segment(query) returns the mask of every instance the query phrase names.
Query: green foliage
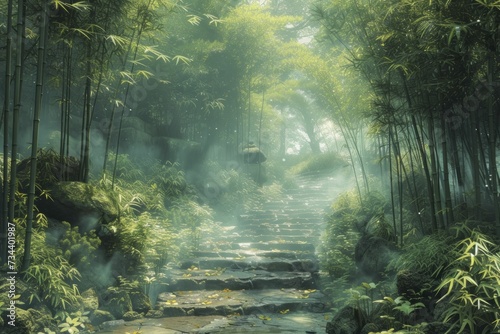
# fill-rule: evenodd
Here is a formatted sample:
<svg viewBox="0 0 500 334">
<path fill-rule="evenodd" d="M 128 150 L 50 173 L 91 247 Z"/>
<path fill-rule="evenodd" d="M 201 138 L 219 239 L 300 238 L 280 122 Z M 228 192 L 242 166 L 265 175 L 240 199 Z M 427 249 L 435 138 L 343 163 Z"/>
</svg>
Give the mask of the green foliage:
<svg viewBox="0 0 500 334">
<path fill-rule="evenodd" d="M 364 319 L 359 320 L 361 324 L 368 322 L 369 319 L 372 319 L 375 311 L 373 303 L 375 294 L 378 285 L 372 282 L 370 283 L 363 282 L 362 284 L 354 288 L 351 288 L 346 291 L 348 295 L 347 303 L 357 308 Z"/>
<path fill-rule="evenodd" d="M 76 282 L 80 277 L 79 271 L 72 266 L 62 254 L 61 250 L 55 247 L 47 245 L 45 241 L 45 237 L 43 233 L 35 232 L 32 238 L 32 257 L 31 264 L 24 274 L 24 279 L 29 285 L 29 295 L 28 299 L 31 304 L 35 300 L 46 303 L 54 310 L 62 309 L 64 310 L 70 307 L 76 307 L 79 303 L 79 298 L 80 294 Z"/>
<path fill-rule="evenodd" d="M 344 290 L 344 296 L 336 296 L 335 303 L 339 303 L 341 302 L 346 306 L 351 306 L 358 311 L 354 314 L 358 315 L 356 321 L 361 328 L 368 323 L 379 323 L 378 319 L 386 312 L 390 310 L 385 303 L 381 303 L 375 299 L 383 296 L 387 288 L 385 284 L 380 283 L 378 284 L 371 282 L 362 282 L 360 285 Z"/>
<path fill-rule="evenodd" d="M 307 157 L 303 160 L 290 168 L 290 169 L 287 171 L 293 175 L 307 174 L 306 173 L 326 171 L 331 171 L 336 168 L 343 166 L 347 164 L 347 162 L 336 154 L 334 153 L 324 153 L 317 155 L 311 155 Z"/>
<path fill-rule="evenodd" d="M 122 209 L 122 217 L 119 221 L 108 227 L 113 246 L 109 251 L 122 254 L 125 272 L 133 274 L 139 266 L 145 265 L 159 275 L 163 266 L 168 262 L 177 261 L 182 253 L 184 257 L 191 252 L 198 249 L 201 233 L 206 237 L 217 230 L 217 224 L 213 223 L 212 211 L 208 206 L 200 204 L 195 193 L 194 188 L 187 184 L 184 173 L 177 163 L 171 163 L 161 164 L 156 161 L 132 161 L 127 155 L 120 155 L 118 161 L 119 178 L 117 180 L 115 189 L 118 193 Z M 107 180 L 101 180 L 105 185 Z"/>
<path fill-rule="evenodd" d="M 375 300 L 374 303 L 386 305 L 392 310 L 391 314 L 381 316 L 381 318 L 388 321 L 388 327 L 397 328 L 408 326 L 412 322 L 411 317 L 414 312 L 419 309 L 426 308 L 424 304 L 420 302 L 412 303 L 401 296 L 394 298 L 386 296 L 381 300 Z"/>
<path fill-rule="evenodd" d="M 126 216 L 121 218 L 120 221 L 113 225 L 108 227 L 110 237 L 112 241 L 108 243 L 107 247 L 111 246 L 112 248 L 107 252 L 121 254 L 122 256 L 122 267 L 125 273 L 134 272 L 140 265 L 144 263 L 144 253 L 147 241 L 150 231 L 149 225 L 151 222 L 149 218 L 151 217 L 149 213 L 144 213 L 136 217 L 134 216 Z"/>
<path fill-rule="evenodd" d="M 84 313 L 80 312 L 75 312 L 70 315 L 66 315 L 63 322 L 59 323 L 58 327 L 61 333 L 65 333 L 66 332 L 71 334 L 76 333 L 80 333 L 80 330 L 86 328 L 85 324 L 91 322 L 87 316 L 88 312 Z"/>
<path fill-rule="evenodd" d="M 500 328 L 500 274 L 500 255 L 498 246 L 486 235 L 476 228 L 473 229 L 464 224 L 455 228 L 458 236 L 464 237 L 454 245 L 456 257 L 454 261 L 448 266 L 445 277 L 437 288 L 437 291 L 444 294 L 438 302 L 445 302 L 447 306 L 443 321 L 452 323 L 456 325 L 450 329 L 461 333 L 468 330 L 473 333 L 490 333 L 497 332 Z"/>
<path fill-rule="evenodd" d="M 58 241 L 60 247 L 63 255 L 70 264 L 77 267 L 80 272 L 85 272 L 96 263 L 97 257 L 96 251 L 102 242 L 97 236 L 94 229 L 87 233 L 81 234 L 78 227 L 71 227 L 70 223 L 62 222 L 62 223 L 65 227 L 65 231 Z"/>
<path fill-rule="evenodd" d="M 231 213 L 238 212 L 243 212 L 253 208 L 257 208 L 262 201 L 262 193 L 255 182 L 243 170 L 229 169 L 225 169 L 213 162 L 208 164 L 209 176 L 209 183 L 214 184 L 213 194 L 207 198 L 214 207 L 221 212 Z"/>
<path fill-rule="evenodd" d="M 113 286 L 108 288 L 109 291 L 119 292 L 120 291 L 124 291 L 128 294 L 137 293 L 139 290 L 139 282 L 136 280 L 132 280 L 132 281 L 127 278 L 122 276 L 118 276 L 117 279 L 117 286 Z"/>
<path fill-rule="evenodd" d="M 419 272 L 429 277 L 440 277 L 445 267 L 455 259 L 457 255 L 456 251 L 452 245 L 453 239 L 449 234 L 443 232 L 425 236 L 413 243 L 406 244 L 402 251 L 401 255 L 393 260 L 390 265 L 395 271 L 408 270 Z"/>
<path fill-rule="evenodd" d="M 330 276 L 336 279 L 343 277 L 349 279 L 353 277 L 355 270 L 354 256 L 356 243 L 362 233 L 367 233 L 366 226 L 370 220 L 378 221 L 374 217 L 379 218 L 379 222 L 383 222 L 380 218 L 387 209 L 387 203 L 382 195 L 375 192 L 368 193 L 364 198 L 362 204 L 358 196 L 355 192 L 346 192 L 338 197 L 332 205 L 332 209 L 333 213 L 328 217 L 326 228 L 321 238 L 321 242 L 319 250 L 319 257 L 322 269 L 328 272 Z M 379 231 L 386 231 L 387 228 L 383 229 L 384 225 L 379 223 Z M 384 233 L 389 237 L 393 233 Z M 375 228 L 372 232 L 378 231 Z"/>
<path fill-rule="evenodd" d="M 173 202 L 167 216 L 172 223 L 174 230 L 177 231 L 176 237 L 179 248 L 179 253 L 186 255 L 198 250 L 203 228 L 208 234 L 203 237 L 205 237 L 209 235 L 211 231 L 216 231 L 216 226 L 213 222 L 213 211 L 206 205 L 202 205 L 185 197 L 180 197 Z M 210 227 L 207 232 L 207 226 Z"/>
<path fill-rule="evenodd" d="M 73 157 L 62 157 L 52 149 L 44 149 L 42 148 L 37 150 L 37 164 L 36 181 L 42 188 L 46 186 L 59 181 L 68 180 L 76 181 L 79 180 L 79 161 Z M 18 178 L 23 188 L 27 189 L 29 183 L 31 159 L 25 159 L 18 163 Z"/>
</svg>

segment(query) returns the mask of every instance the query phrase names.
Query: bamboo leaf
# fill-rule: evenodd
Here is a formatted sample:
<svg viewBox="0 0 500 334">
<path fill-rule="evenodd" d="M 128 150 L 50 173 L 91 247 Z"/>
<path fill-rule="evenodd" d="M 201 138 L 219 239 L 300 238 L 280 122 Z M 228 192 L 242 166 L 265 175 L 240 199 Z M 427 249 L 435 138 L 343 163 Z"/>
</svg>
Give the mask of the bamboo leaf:
<svg viewBox="0 0 500 334">
<path fill-rule="evenodd" d="M 177 66 L 180 63 L 178 62 L 183 62 L 184 64 L 189 65 L 192 60 L 184 56 L 178 55 L 173 57 L 173 60 L 175 60 Z"/>
</svg>

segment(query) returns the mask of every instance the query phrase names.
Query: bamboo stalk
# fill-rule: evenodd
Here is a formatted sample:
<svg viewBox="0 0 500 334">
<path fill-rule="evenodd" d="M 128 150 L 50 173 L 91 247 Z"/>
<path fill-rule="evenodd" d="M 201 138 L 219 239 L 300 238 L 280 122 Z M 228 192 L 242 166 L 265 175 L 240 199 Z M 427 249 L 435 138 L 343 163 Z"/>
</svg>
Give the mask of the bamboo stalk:
<svg viewBox="0 0 500 334">
<path fill-rule="evenodd" d="M 45 0 L 43 4 L 42 15 L 39 30 L 39 37 L 37 57 L 37 74 L 36 79 L 35 102 L 33 121 L 33 126 L 30 165 L 30 178 L 28 195 L 27 200 L 27 216 L 23 258 L 22 262 L 21 271 L 26 271 L 30 265 L 32 230 L 34 218 L 34 209 L 35 189 L 37 164 L 38 134 L 42 104 L 44 76 L 44 64 L 45 54 L 46 36 L 48 28 L 47 17 L 47 13 L 49 0 Z"/>
<path fill-rule="evenodd" d="M 9 139 L 10 98 L 11 92 L 12 62 L 12 27 L 13 5 L 13 0 L 9 0 L 7 14 L 7 30 L 6 53 L 6 61 L 4 94 L 3 117 L 1 121 L 3 120 L 4 139 L 3 148 L 3 161 L 1 202 L 2 202 L 0 217 L 1 221 L 0 226 L 0 265 L 7 263 L 7 236 L 9 216 L 8 215 L 9 193 Z"/>
</svg>

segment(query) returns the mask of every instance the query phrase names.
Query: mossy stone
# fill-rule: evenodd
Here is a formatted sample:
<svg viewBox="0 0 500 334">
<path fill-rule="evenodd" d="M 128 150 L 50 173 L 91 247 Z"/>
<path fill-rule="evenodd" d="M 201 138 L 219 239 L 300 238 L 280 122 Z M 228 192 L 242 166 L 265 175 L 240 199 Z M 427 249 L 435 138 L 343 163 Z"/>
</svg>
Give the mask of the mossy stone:
<svg viewBox="0 0 500 334">
<path fill-rule="evenodd" d="M 128 311 L 130 312 L 126 312 L 123 316 L 123 319 L 126 321 L 131 321 L 143 318 L 143 317 L 140 313 L 133 311 Z"/>
<path fill-rule="evenodd" d="M 92 288 L 89 289 L 81 293 L 82 301 L 82 306 L 85 311 L 90 311 L 97 310 L 99 307 L 99 299 L 96 291 Z"/>
<path fill-rule="evenodd" d="M 152 309 L 151 303 L 148 296 L 147 296 L 142 292 L 138 291 L 140 292 L 135 292 L 130 295 L 130 297 L 132 304 L 132 309 L 137 312 L 142 313 L 146 313 L 150 310 Z"/>
<path fill-rule="evenodd" d="M 84 232 L 97 228 L 99 224 L 107 224 L 113 222 L 119 217 L 120 209 L 118 199 L 115 193 L 86 183 L 69 181 L 67 182 L 58 182 L 52 185 L 49 190 L 51 199 L 46 199 L 42 197 L 37 201 L 37 208 L 48 217 L 61 221 L 66 221 L 76 226 L 80 226 Z"/>
<path fill-rule="evenodd" d="M 94 326 L 98 326 L 103 323 L 109 321 L 115 320 L 115 318 L 110 312 L 103 310 L 98 310 L 100 309 L 93 311 L 89 318 L 91 322 Z"/>
</svg>

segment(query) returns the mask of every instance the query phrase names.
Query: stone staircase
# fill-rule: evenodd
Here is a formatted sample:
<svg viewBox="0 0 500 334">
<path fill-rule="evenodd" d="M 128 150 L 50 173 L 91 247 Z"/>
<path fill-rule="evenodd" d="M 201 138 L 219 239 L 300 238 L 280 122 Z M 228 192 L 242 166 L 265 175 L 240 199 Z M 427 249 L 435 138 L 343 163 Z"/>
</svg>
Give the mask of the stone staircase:
<svg viewBox="0 0 500 334">
<path fill-rule="evenodd" d="M 326 174 L 301 176 L 296 179 L 297 187 L 288 191 L 279 198 L 265 203 L 260 209 L 247 212 L 238 216 L 236 221 L 223 224 L 218 241 L 202 242 L 200 249 L 193 258 L 184 260 L 178 267 L 164 269 L 165 281 L 168 285 L 168 292 L 159 293 L 155 308 L 163 310 L 162 317 L 204 316 L 218 315 L 235 319 L 250 315 L 265 320 L 276 314 L 283 318 L 286 314 L 321 314 L 328 311 L 324 296 L 317 285 L 319 268 L 315 252 L 323 228 L 325 211 L 331 203 L 334 195 L 334 179 Z"/>
</svg>

